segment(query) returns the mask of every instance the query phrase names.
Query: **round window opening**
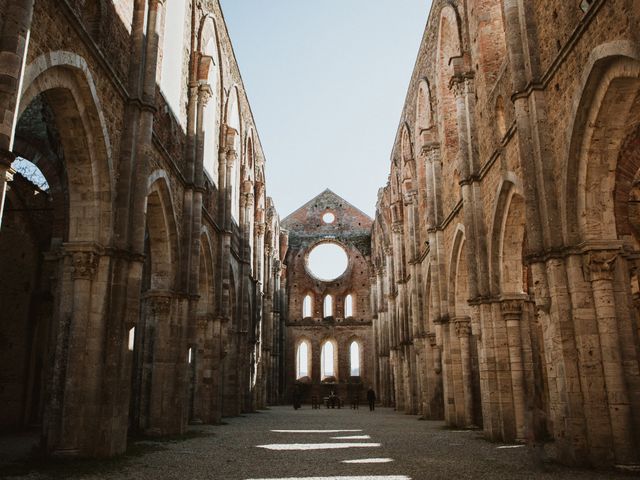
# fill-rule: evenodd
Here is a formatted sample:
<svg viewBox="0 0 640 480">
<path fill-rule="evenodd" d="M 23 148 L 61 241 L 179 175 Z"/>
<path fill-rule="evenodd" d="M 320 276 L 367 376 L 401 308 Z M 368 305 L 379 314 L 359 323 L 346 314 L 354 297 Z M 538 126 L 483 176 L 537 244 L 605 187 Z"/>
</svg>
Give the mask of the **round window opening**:
<svg viewBox="0 0 640 480">
<path fill-rule="evenodd" d="M 331 242 L 326 242 L 318 245 L 312 249 L 308 256 L 307 263 L 307 267 L 310 273 L 316 278 L 323 281 L 331 281 L 336 279 L 342 275 L 346 271 L 348 264 L 348 259 L 346 251 L 338 244 Z"/>
<path fill-rule="evenodd" d="M 330 212 L 327 212 L 323 214 L 322 219 L 324 223 L 329 224 L 333 223 L 335 220 L 335 216 L 334 214 Z"/>
</svg>

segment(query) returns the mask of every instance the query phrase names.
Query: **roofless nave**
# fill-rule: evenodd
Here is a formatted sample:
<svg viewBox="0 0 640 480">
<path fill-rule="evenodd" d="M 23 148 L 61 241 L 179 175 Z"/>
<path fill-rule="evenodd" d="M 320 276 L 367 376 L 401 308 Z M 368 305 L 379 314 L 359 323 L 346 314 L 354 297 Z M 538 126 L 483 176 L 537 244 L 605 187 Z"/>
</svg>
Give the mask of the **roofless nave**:
<svg viewBox="0 0 640 480">
<path fill-rule="evenodd" d="M 335 390 L 346 402 L 372 383 L 383 405 L 459 428 L 479 427 L 488 439 L 499 441 L 553 441 L 558 461 L 571 465 L 637 465 L 640 448 L 640 320 L 638 175 L 640 168 L 640 4 L 633 0 L 538 1 L 496 0 L 433 0 L 393 150 L 389 183 L 380 190 L 375 219 L 370 219 L 329 190 L 281 222 L 264 183 L 265 159 L 217 0 L 0 0 L 0 189 L 2 193 L 0 241 L 0 426 L 9 431 L 39 425 L 43 450 L 49 455 L 110 457 L 124 451 L 131 433 L 162 436 L 182 434 L 190 423 L 218 424 L 222 418 L 289 401 L 296 387 L 311 399 Z M 308 254 L 327 241 L 340 244 L 348 264 L 336 278 L 321 280 L 308 272 Z"/>
</svg>

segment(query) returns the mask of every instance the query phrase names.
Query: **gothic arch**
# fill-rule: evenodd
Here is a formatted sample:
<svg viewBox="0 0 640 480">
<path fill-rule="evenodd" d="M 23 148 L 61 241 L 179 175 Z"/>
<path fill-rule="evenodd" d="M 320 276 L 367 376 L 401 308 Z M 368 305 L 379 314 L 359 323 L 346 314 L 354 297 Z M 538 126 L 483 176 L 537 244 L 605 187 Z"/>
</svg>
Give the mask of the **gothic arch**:
<svg viewBox="0 0 640 480">
<path fill-rule="evenodd" d="M 525 233 L 524 200 L 517 178 L 514 173 L 508 173 L 499 188 L 492 222 L 490 244 L 490 288 L 493 295 L 508 293 L 524 293 L 525 273 L 523 256 L 524 252 Z"/>
<path fill-rule="evenodd" d="M 174 209 L 174 205 L 166 173 L 162 170 L 157 170 L 150 175 L 148 182 L 148 191 L 145 204 L 147 230 L 149 243 L 150 269 L 149 289 L 154 290 L 169 291 L 174 289 L 177 285 L 177 277 L 179 270 L 179 240 L 177 230 L 177 222 Z"/>
<path fill-rule="evenodd" d="M 86 62 L 82 57 L 70 52 L 56 51 L 36 58 L 25 70 L 18 119 L 38 95 L 44 95 L 54 113 L 65 155 L 65 168 L 67 175 L 69 202 L 69 218 L 68 241 L 93 241 L 108 246 L 112 235 L 113 215 L 112 201 L 114 180 L 110 141 L 100 102 L 92 76 Z"/>
<path fill-rule="evenodd" d="M 454 238 L 449 267 L 449 287 L 448 296 L 449 300 L 450 316 L 457 317 L 468 316 L 468 274 L 465 250 L 466 242 L 464 226 L 458 224 Z"/>
</svg>

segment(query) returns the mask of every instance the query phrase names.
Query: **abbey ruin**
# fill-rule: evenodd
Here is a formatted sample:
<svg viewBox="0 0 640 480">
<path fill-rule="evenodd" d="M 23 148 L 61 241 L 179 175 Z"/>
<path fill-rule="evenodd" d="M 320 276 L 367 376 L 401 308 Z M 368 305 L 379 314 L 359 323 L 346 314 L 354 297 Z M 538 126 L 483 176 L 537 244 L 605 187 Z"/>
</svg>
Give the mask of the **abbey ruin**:
<svg viewBox="0 0 640 480">
<path fill-rule="evenodd" d="M 388 183 L 380 189 L 373 219 L 327 189 L 281 221 L 264 176 L 268 165 L 218 0 L 0 0 L 0 430 L 12 433 L 37 426 L 40 450 L 56 457 L 111 457 L 125 453 L 130 436 L 164 437 L 184 434 L 191 425 L 219 425 L 223 419 L 291 402 L 322 403 L 334 395 L 345 405 L 365 399 L 367 387 L 375 389 L 380 405 L 459 429 L 477 429 L 490 442 L 553 443 L 556 461 L 569 466 L 640 465 L 640 3 L 636 0 L 433 0 L 391 154 Z M 337 276 L 323 277 L 309 269 L 314 250 L 330 244 L 339 247 L 346 263 Z"/>
</svg>

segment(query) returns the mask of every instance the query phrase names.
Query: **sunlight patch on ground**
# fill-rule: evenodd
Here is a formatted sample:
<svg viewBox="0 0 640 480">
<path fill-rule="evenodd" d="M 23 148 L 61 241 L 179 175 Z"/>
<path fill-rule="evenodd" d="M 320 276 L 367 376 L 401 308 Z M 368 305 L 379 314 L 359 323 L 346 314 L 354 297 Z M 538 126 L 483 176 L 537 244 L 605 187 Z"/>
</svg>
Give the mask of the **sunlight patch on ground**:
<svg viewBox="0 0 640 480">
<path fill-rule="evenodd" d="M 331 437 L 331 439 L 340 440 L 357 440 L 370 439 L 372 438 L 368 435 L 353 435 L 349 436 L 337 436 Z"/>
<path fill-rule="evenodd" d="M 271 430 L 271 432 L 280 433 L 339 433 L 358 432 L 362 432 L 362 429 L 334 429 L 330 430 Z"/>
<path fill-rule="evenodd" d="M 367 476 L 342 476 L 320 477 L 293 477 L 275 478 L 269 479 L 265 478 L 261 479 L 247 479 L 250 480 L 411 480 L 411 477 L 406 476 L 402 475 L 381 475 L 369 475 Z"/>
<path fill-rule="evenodd" d="M 381 447 L 381 443 L 354 443 L 346 442 L 344 443 L 322 443 L 300 444 L 277 444 L 259 445 L 256 447 L 271 450 L 318 450 L 333 449 L 356 448 Z"/>
<path fill-rule="evenodd" d="M 390 458 L 369 458 L 367 459 L 359 459 L 347 460 L 343 460 L 342 463 L 351 464 L 366 464 L 389 463 L 394 461 L 394 460 Z"/>
<path fill-rule="evenodd" d="M 521 448 L 525 446 L 526 445 L 520 444 L 518 445 L 510 445 L 498 446 L 497 449 L 506 449 Z"/>
</svg>

